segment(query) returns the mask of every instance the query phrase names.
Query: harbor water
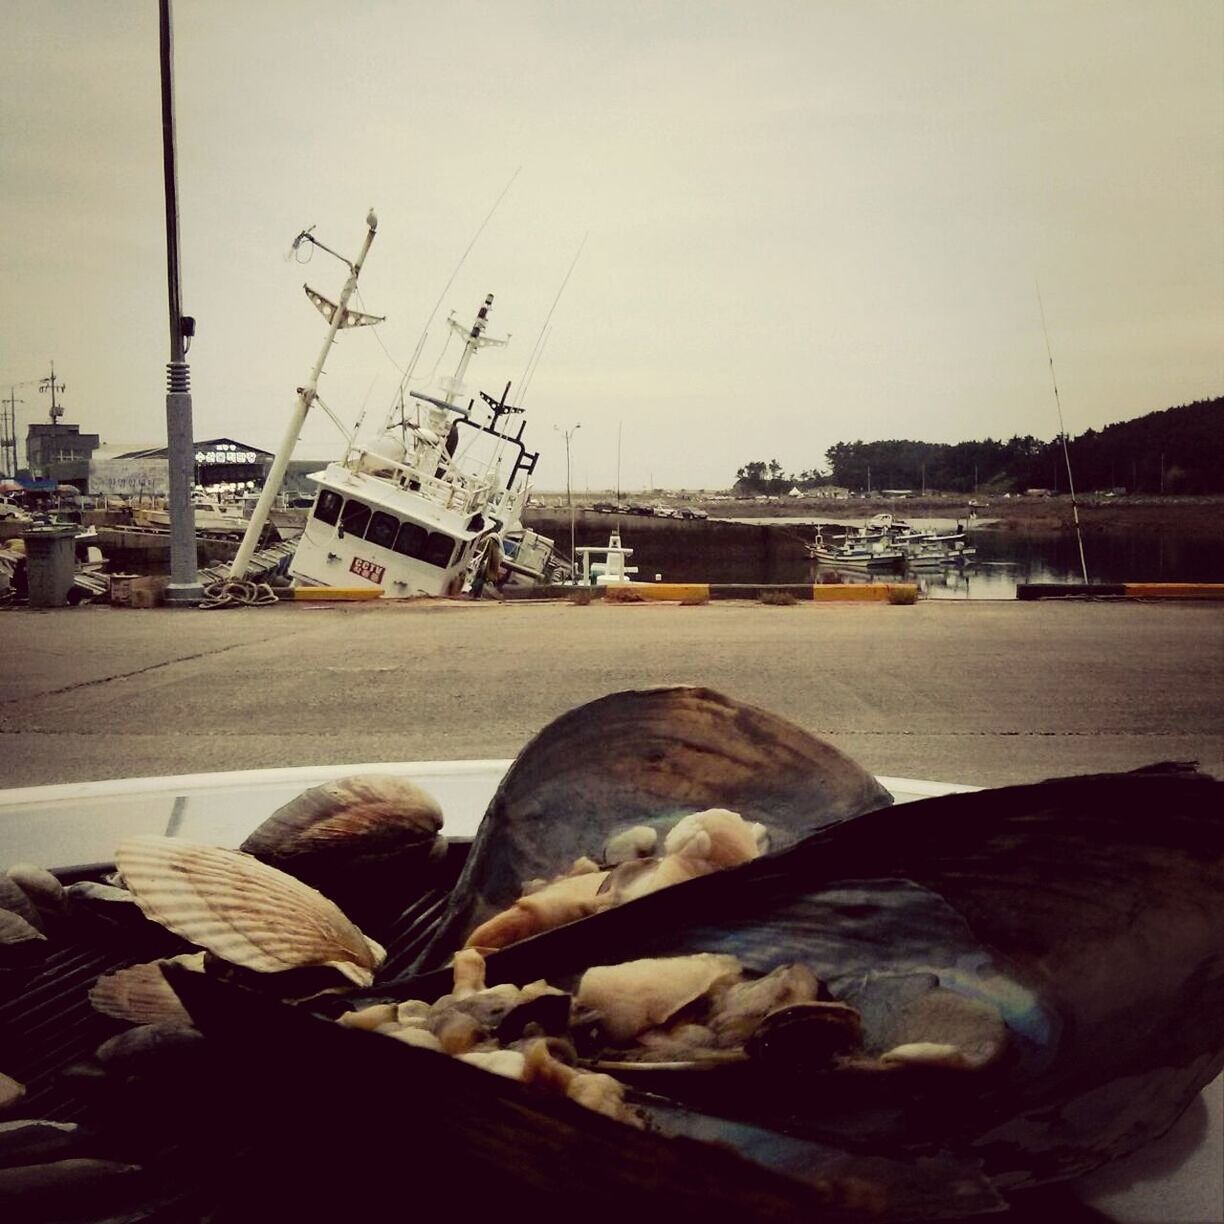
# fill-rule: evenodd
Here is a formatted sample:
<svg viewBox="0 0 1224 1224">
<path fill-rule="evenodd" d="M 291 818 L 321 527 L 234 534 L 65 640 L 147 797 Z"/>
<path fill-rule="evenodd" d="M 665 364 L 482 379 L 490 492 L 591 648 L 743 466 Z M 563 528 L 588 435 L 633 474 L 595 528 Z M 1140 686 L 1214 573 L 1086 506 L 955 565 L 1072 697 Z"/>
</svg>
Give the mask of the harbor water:
<svg viewBox="0 0 1224 1224">
<path fill-rule="evenodd" d="M 896 574 L 872 575 L 818 564 L 808 557 L 805 546 L 814 539 L 816 525 L 811 519 L 787 518 L 687 521 L 634 516 L 616 516 L 577 511 L 572 527 L 577 547 L 606 545 L 611 530 L 619 528 L 624 546 L 634 549 L 630 564 L 637 566 L 636 579 L 647 581 L 782 584 L 834 581 L 855 583 L 897 581 Z M 1074 532 L 1034 532 L 969 521 L 966 543 L 978 550 L 972 564 L 911 572 L 905 576 L 932 599 L 1014 599 L 1018 583 L 1078 583 L 1084 581 Z M 1224 534 L 1189 536 L 1167 531 L 1111 532 L 1087 531 L 1083 538 L 1089 581 L 1103 583 L 1137 582 L 1224 582 Z M 562 513 L 532 525 L 556 539 L 559 550 L 569 553 L 570 519 Z M 910 519 L 918 529 L 950 530 L 955 520 Z M 823 524 L 826 537 L 843 532 L 845 525 Z"/>
</svg>

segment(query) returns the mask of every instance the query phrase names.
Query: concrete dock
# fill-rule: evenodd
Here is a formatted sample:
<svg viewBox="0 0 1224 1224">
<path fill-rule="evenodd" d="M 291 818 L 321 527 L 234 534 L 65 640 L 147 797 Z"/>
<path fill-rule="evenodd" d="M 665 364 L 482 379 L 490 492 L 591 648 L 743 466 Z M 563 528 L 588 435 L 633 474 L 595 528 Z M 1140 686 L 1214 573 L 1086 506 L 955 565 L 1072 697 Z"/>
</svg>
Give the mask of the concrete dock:
<svg viewBox="0 0 1224 1224">
<path fill-rule="evenodd" d="M 704 684 L 782 715 L 834 743 L 875 773 L 988 785 L 1033 781 L 1053 775 L 1138 767 L 1161 759 L 1193 760 L 1224 777 L 1224 612 L 1215 604 L 926 602 L 913 606 L 812 604 L 778 607 L 747 603 L 599 605 L 438 602 L 274 606 L 217 612 L 86 607 L 41 612 L 15 608 L 0 612 L 0 786 L 11 787 L 157 774 L 386 760 L 512 757 L 535 732 L 569 707 L 617 689 L 674 683 Z"/>
</svg>

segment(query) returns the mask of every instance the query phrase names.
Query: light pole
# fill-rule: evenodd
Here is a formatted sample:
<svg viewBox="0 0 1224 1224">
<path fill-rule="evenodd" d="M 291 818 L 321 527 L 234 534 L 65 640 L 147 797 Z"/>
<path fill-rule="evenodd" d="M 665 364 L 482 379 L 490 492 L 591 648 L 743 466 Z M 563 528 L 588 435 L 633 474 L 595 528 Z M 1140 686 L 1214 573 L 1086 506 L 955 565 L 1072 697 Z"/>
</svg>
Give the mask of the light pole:
<svg viewBox="0 0 1224 1224">
<path fill-rule="evenodd" d="M 182 314 L 179 251 L 179 229 L 176 164 L 171 0 L 159 0 L 159 16 L 164 185 L 165 197 L 169 322 L 171 359 L 167 364 L 166 407 L 169 481 L 168 500 L 171 528 L 171 572 L 165 600 L 169 606 L 196 606 L 204 595 L 197 570 L 194 508 L 190 498 L 194 448 L 190 369 L 185 357 L 194 331 L 194 320 Z"/>
<path fill-rule="evenodd" d="M 554 426 L 554 430 L 561 432 L 565 440 L 566 454 L 566 484 L 567 502 L 570 512 L 570 525 L 571 547 L 570 557 L 572 574 L 574 570 L 576 553 L 575 542 L 575 514 L 572 500 L 571 483 L 571 440 L 575 432 L 581 427 L 581 423 L 575 423 L 569 430 L 561 430 L 559 426 Z"/>
</svg>

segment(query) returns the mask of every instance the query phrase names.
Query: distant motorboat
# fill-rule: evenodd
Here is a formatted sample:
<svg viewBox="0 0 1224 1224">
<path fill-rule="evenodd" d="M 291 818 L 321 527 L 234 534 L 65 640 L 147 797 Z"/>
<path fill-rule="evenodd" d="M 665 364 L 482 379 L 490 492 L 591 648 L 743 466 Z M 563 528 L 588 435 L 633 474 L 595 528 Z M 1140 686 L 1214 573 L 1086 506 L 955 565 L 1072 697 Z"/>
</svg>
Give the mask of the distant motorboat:
<svg viewBox="0 0 1224 1224">
<path fill-rule="evenodd" d="M 196 494 L 191 499 L 197 533 L 229 535 L 238 540 L 245 533 L 248 522 L 237 505 L 226 504 L 211 496 Z M 168 529 L 172 524 L 169 507 L 158 507 L 137 507 L 132 510 L 133 519 L 136 525 Z"/>
<path fill-rule="evenodd" d="M 607 547 L 585 546 L 574 549 L 582 557 L 582 569 L 581 586 L 612 586 L 625 584 L 633 581 L 632 575 L 637 574 L 637 567 L 625 565 L 627 558 L 632 555 L 633 549 L 622 546 L 619 531 L 612 531 Z"/>
<path fill-rule="evenodd" d="M 841 537 L 836 541 L 827 542 L 819 531 L 813 542 L 805 545 L 808 555 L 821 563 L 842 568 L 859 569 L 878 572 L 883 571 L 901 572 L 905 567 L 906 553 L 893 545 L 884 537 L 869 538 L 849 535 Z"/>
</svg>

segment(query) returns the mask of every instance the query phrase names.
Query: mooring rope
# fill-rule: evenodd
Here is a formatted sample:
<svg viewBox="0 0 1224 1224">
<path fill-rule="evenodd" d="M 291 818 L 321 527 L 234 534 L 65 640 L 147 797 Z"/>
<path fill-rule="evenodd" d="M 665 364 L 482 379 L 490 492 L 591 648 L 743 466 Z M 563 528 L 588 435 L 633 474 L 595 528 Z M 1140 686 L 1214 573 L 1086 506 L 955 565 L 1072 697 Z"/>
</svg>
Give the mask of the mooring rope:
<svg viewBox="0 0 1224 1224">
<path fill-rule="evenodd" d="M 198 606 L 205 610 L 211 610 L 242 606 L 266 606 L 280 602 L 269 583 L 234 580 L 220 580 L 207 585 L 204 590 L 204 598 Z"/>
</svg>

